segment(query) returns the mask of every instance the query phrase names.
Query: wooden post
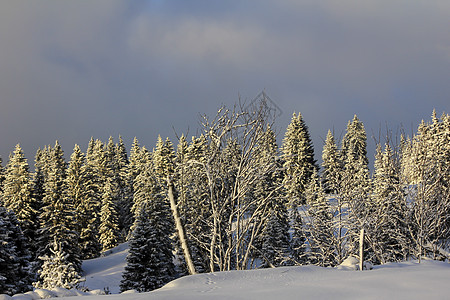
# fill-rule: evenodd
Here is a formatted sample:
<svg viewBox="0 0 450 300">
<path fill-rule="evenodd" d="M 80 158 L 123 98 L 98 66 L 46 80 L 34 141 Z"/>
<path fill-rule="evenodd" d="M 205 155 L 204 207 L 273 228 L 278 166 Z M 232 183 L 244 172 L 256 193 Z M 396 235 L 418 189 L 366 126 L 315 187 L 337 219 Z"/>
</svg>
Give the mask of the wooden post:
<svg viewBox="0 0 450 300">
<path fill-rule="evenodd" d="M 363 227 L 360 232 L 359 247 L 359 267 L 361 271 L 363 270 L 364 262 L 364 238 L 365 232 Z"/>
</svg>

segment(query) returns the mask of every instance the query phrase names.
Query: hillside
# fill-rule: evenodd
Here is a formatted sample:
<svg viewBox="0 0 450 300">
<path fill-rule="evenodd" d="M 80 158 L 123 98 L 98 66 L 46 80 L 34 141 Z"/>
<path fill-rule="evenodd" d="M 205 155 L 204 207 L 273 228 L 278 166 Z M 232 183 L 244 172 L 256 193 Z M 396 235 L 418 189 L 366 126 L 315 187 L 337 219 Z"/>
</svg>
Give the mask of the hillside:
<svg viewBox="0 0 450 300">
<path fill-rule="evenodd" d="M 419 264 L 415 262 L 394 263 L 376 267 L 372 270 L 363 272 L 339 270 L 332 268 L 323 268 L 312 266 L 286 267 L 271 269 L 223 272 L 202 274 L 180 278 L 153 292 L 138 294 L 125 294 L 105 296 L 85 296 L 83 300 L 104 299 L 110 300 L 119 299 L 273 299 L 331 299 L 442 299 L 450 297 L 450 289 L 448 282 L 450 275 L 450 264 L 441 262 L 427 260 Z M 83 266 L 86 271 L 86 286 L 92 289 L 102 289 L 107 286 L 112 293 L 118 292 L 118 285 L 121 271 L 125 265 L 124 261 L 127 251 L 124 244 L 113 250 L 107 256 L 84 262 Z"/>
</svg>

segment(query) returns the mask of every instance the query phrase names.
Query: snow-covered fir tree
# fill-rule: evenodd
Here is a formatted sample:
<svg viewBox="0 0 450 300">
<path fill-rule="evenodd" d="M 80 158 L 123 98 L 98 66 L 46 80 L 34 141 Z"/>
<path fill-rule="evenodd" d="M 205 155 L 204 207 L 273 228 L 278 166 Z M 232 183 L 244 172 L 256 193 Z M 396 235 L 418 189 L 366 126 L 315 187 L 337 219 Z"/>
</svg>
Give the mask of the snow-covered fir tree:
<svg viewBox="0 0 450 300">
<path fill-rule="evenodd" d="M 187 148 L 187 152 L 184 158 L 178 160 L 182 165 L 178 167 L 179 172 L 185 171 L 184 180 L 177 181 L 177 190 L 180 191 L 180 214 L 184 223 L 193 261 L 198 272 L 204 272 L 208 270 L 208 262 L 207 245 L 209 245 L 210 237 L 207 224 L 210 219 L 211 213 L 208 203 L 208 199 L 207 179 L 203 171 L 202 163 L 207 159 L 206 153 L 207 145 L 205 137 L 202 135 L 199 137 L 193 137 Z"/>
<path fill-rule="evenodd" d="M 412 198 L 410 212 L 411 219 L 409 227 L 414 244 L 412 255 L 420 259 L 423 255 L 431 254 L 434 259 L 440 257 L 439 250 L 444 244 L 450 234 L 450 223 L 449 219 L 450 211 L 450 198 L 448 184 L 450 177 L 449 159 L 450 155 L 449 136 L 450 127 L 449 116 L 444 114 L 440 120 L 433 111 L 432 122 L 428 123 L 424 121 L 419 125 L 417 134 L 411 139 L 408 151 L 404 154 L 402 162 L 404 173 L 409 187 L 407 196 Z"/>
<path fill-rule="evenodd" d="M 85 163 L 85 157 L 78 145 L 75 145 L 68 166 L 66 173 L 67 173 L 65 180 L 65 191 L 64 195 L 69 203 L 72 203 L 74 209 L 75 223 L 75 229 L 79 237 L 83 229 L 83 222 L 85 218 L 86 210 L 84 206 L 85 198 L 85 178 L 83 170 L 83 167 Z"/>
<path fill-rule="evenodd" d="M 136 222 L 136 219 L 139 213 L 140 208 L 143 201 L 145 201 L 145 197 L 140 197 L 140 193 L 137 193 L 138 190 L 142 191 L 140 178 L 143 178 L 143 176 L 150 176 L 148 172 L 153 169 L 152 157 L 151 153 L 147 150 L 144 145 L 134 157 L 133 162 L 133 168 L 135 168 L 135 177 L 133 181 L 133 189 L 134 193 L 133 198 L 133 204 L 131 210 L 133 217 L 134 222 L 132 226 L 131 225 L 131 230 L 134 230 Z"/>
<path fill-rule="evenodd" d="M 94 258 L 100 256 L 101 246 L 99 239 L 99 234 L 100 214 L 103 191 L 103 180 L 106 170 L 106 166 L 104 156 L 104 149 L 102 141 L 90 139 L 86 153 L 86 161 L 83 167 L 82 171 L 85 178 L 84 193 L 84 197 L 82 205 L 82 213 L 83 219 L 81 222 L 80 245 L 84 259 Z"/>
<path fill-rule="evenodd" d="M 371 230 L 368 231 L 368 239 L 371 249 L 373 257 L 372 262 L 385 263 L 391 261 L 400 261 L 406 259 L 409 249 L 410 242 L 407 226 L 407 207 L 405 191 L 400 180 L 400 162 L 388 142 L 383 151 L 381 145 L 378 145 L 375 157 L 373 183 L 372 201 L 369 208 L 371 211 L 370 226 Z"/>
<path fill-rule="evenodd" d="M 256 232 L 256 240 L 254 244 L 255 252 L 255 256 L 265 261 L 266 266 L 272 265 L 277 266 L 286 264 L 289 256 L 289 243 L 290 239 L 289 232 L 290 227 L 289 222 L 286 199 L 282 183 L 283 179 L 282 163 L 278 156 L 278 148 L 275 134 L 271 127 L 268 125 L 255 151 L 255 155 L 258 165 L 257 169 L 261 172 L 260 178 L 256 181 L 254 189 L 252 193 L 257 200 L 255 206 L 266 206 L 266 210 L 261 210 L 255 217 L 262 220 L 262 229 Z"/>
<path fill-rule="evenodd" d="M 162 183 L 166 181 L 168 177 L 173 175 L 175 170 L 175 154 L 172 142 L 167 138 L 164 142 L 161 137 L 162 136 L 158 136 L 156 147 L 153 152 L 153 157 L 152 157 L 155 170 L 155 174 Z"/>
<path fill-rule="evenodd" d="M 358 249 L 359 232 L 362 227 L 367 228 L 368 220 L 370 213 L 367 207 L 371 187 L 369 174 L 367 152 L 367 139 L 365 129 L 363 124 L 355 115 L 352 121 L 349 121 L 346 132 L 342 141 L 341 156 L 343 164 L 343 169 L 340 176 L 339 195 L 339 204 L 345 204 L 348 208 L 348 213 L 342 221 L 340 226 L 341 230 L 345 227 L 345 239 L 341 234 L 341 242 L 348 241 L 348 247 L 341 247 L 342 250 L 347 249 L 351 252 Z M 344 252 L 344 257 L 347 256 Z"/>
<path fill-rule="evenodd" d="M 321 178 L 322 186 L 326 193 L 330 193 L 335 194 L 338 192 L 339 182 L 339 176 L 342 168 L 342 164 L 339 155 L 338 149 L 333 133 L 329 130 L 323 147 L 322 156 L 322 173 Z"/>
<path fill-rule="evenodd" d="M 72 199 L 68 199 L 65 195 L 66 163 L 63 156 L 63 150 L 57 141 L 54 148 L 49 149 L 48 175 L 44 182 L 44 194 L 42 211 L 39 217 L 40 223 L 40 236 L 39 236 L 41 248 L 38 253 L 42 257 L 50 255 L 52 244 L 55 239 L 61 246 L 63 250 L 67 253 L 69 262 L 71 262 L 77 272 L 81 272 L 81 262 L 80 253 L 78 245 L 78 234 L 76 231 L 76 225 L 75 210 L 73 204 Z"/>
<path fill-rule="evenodd" d="M 2 164 L 3 162 L 1 156 L 0 159 L 0 194 L 1 194 L 3 189 L 2 186 L 3 188 L 4 174 L 4 169 Z"/>
<path fill-rule="evenodd" d="M 289 230 L 289 224 L 287 221 L 287 212 L 285 211 L 279 212 L 273 209 L 271 209 L 265 226 L 261 234 L 262 245 L 261 248 L 261 256 L 264 262 L 263 266 L 282 266 L 289 263 L 290 242 L 288 234 Z"/>
<path fill-rule="evenodd" d="M 119 234 L 118 217 L 114 202 L 113 185 L 111 182 L 113 180 L 107 180 L 104 186 L 104 190 L 102 200 L 102 205 L 100 215 L 99 240 L 102 245 L 102 250 L 104 251 L 112 248 L 118 246 Z"/>
<path fill-rule="evenodd" d="M 310 139 L 309 131 L 300 113 L 296 114 L 294 113 L 290 123 L 287 128 L 283 142 L 283 146 L 282 148 L 285 172 L 285 178 L 283 182 L 287 192 L 287 194 L 292 206 L 303 204 L 305 202 L 304 193 L 306 187 L 313 173 L 313 170 L 318 168 L 318 167 L 314 158 L 314 150 L 311 138 Z"/>
<path fill-rule="evenodd" d="M 116 152 L 115 157 L 117 164 L 117 187 L 118 191 L 117 198 L 117 209 L 119 217 L 118 220 L 119 229 L 121 233 L 120 236 L 120 240 L 123 241 L 125 240 L 127 236 L 133 221 L 133 217 L 131 213 L 131 209 L 133 202 L 132 188 L 128 181 L 129 164 L 127 152 L 125 145 L 121 136 L 119 136 L 119 141 L 116 147 Z"/>
<path fill-rule="evenodd" d="M 11 295 L 21 293 L 23 293 L 32 289 L 31 283 L 35 280 L 35 275 L 32 270 L 32 267 L 30 263 L 31 255 L 29 251 L 29 243 L 23 234 L 18 221 L 14 213 L 2 206 L 0 206 L 0 294 L 7 294 Z"/>
<path fill-rule="evenodd" d="M 294 264 L 304 264 L 306 261 L 306 242 L 304 230 L 304 226 L 301 214 L 298 210 L 298 206 L 289 211 L 292 232 L 291 237 L 290 244 L 291 254 L 291 258 Z"/>
<path fill-rule="evenodd" d="M 335 259 L 335 249 L 334 245 L 335 238 L 333 224 L 333 216 L 331 212 L 330 205 L 327 199 L 323 188 L 320 182 L 317 172 L 315 171 L 309 184 L 305 192 L 306 198 L 308 219 L 307 219 L 305 233 L 309 248 L 309 252 L 307 256 L 309 263 L 321 266 L 333 266 L 336 264 Z"/>
<path fill-rule="evenodd" d="M 69 289 L 77 288 L 79 283 L 82 281 L 79 273 L 76 269 L 75 265 L 70 261 L 69 256 L 64 250 L 61 243 L 55 238 L 52 243 L 50 248 L 51 254 L 39 258 L 43 261 L 42 269 L 39 271 L 40 281 L 33 284 L 37 288 L 51 289 L 57 287 Z"/>
<path fill-rule="evenodd" d="M 34 243 L 37 236 L 37 230 L 38 226 L 37 221 L 37 217 L 38 211 L 34 208 L 36 208 L 35 200 L 33 196 L 33 184 L 28 163 L 19 144 L 17 144 L 14 151 L 10 156 L 9 162 L 6 167 L 5 179 L 3 183 L 3 192 L 1 196 L 1 200 L 6 208 L 14 212 L 23 232 L 29 243 Z"/>
<path fill-rule="evenodd" d="M 134 289 L 140 292 L 150 291 L 159 288 L 174 278 L 175 273 L 173 261 L 172 244 L 170 237 L 173 225 L 169 222 L 169 209 L 151 169 L 149 168 L 137 176 L 136 180 L 135 191 L 135 198 L 142 198 L 135 226 L 129 243 L 130 249 L 127 258 L 127 263 L 120 286 L 122 291 Z"/>
</svg>

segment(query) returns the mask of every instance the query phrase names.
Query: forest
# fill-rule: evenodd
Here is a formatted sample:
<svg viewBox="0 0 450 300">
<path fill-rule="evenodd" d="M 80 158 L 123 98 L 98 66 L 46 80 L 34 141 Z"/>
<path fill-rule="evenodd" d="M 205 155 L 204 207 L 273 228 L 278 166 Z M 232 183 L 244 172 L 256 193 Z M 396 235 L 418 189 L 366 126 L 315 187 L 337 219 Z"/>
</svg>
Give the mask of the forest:
<svg viewBox="0 0 450 300">
<path fill-rule="evenodd" d="M 320 154 L 314 147 L 306 124 L 301 113 L 294 113 L 279 147 L 274 127 L 276 118 L 263 100 L 247 105 L 238 102 L 233 108 L 221 107 L 215 116 L 202 116 L 198 135 L 189 138 L 181 134 L 174 145 L 170 140 L 159 137 L 153 150 L 141 147 L 136 137 L 129 151 L 120 136 L 117 143 L 111 138 L 106 142 L 91 137 L 85 152 L 76 144 L 69 159 L 65 160 L 61 145 L 47 146 L 36 151 L 33 172 L 19 143 L 4 166 L 0 158 L 0 293 L 13 295 L 36 288 L 77 288 L 82 280 L 81 260 L 99 257 L 105 251 L 127 241 L 130 248 L 121 286 L 122 290 L 151 291 L 178 277 L 198 273 L 298 265 L 338 266 L 349 256 L 359 257 L 359 232 L 364 229 L 364 256 L 372 265 L 426 258 L 448 260 L 450 229 L 450 116 L 444 112 L 439 118 L 434 110 L 430 121 L 421 121 L 414 136 L 401 135 L 396 138 L 388 129 L 385 137 L 378 140 L 373 170 L 369 170 L 367 151 L 367 136 L 363 123 L 356 115 L 348 122 L 345 134 L 339 142 L 329 130 Z M 316 162 L 315 155 L 321 155 L 321 165 Z"/>
</svg>

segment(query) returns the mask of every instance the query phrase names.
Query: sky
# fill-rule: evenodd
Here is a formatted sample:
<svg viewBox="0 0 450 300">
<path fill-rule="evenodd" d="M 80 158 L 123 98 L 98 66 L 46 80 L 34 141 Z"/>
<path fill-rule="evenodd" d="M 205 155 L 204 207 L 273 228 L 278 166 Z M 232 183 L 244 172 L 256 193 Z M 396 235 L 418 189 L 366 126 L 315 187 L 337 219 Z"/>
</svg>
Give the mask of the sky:
<svg viewBox="0 0 450 300">
<path fill-rule="evenodd" d="M 316 152 L 316 159 L 320 159 L 324 139 L 329 129 L 334 130 L 337 140 L 343 134 L 348 121 L 356 114 L 365 125 L 369 141 L 369 158 L 373 161 L 373 138 L 385 135 L 387 127 L 396 134 L 402 125 L 408 134 L 415 130 L 422 119 L 429 120 L 433 109 L 439 114 L 450 112 L 450 0 L 365 0 L 272 0 L 251 1 L 247 0 L 137 1 L 100 0 L 32 1 L 0 1 L 0 154 L 4 166 L 16 144 L 20 143 L 31 166 L 37 149 L 60 141 L 68 159 L 76 143 L 84 150 L 91 136 L 106 141 L 110 137 L 122 136 L 128 148 L 136 135 L 142 146 L 152 150 L 159 134 L 176 142 L 176 136 L 184 133 L 194 135 L 198 132 L 200 114 L 213 116 L 221 105 L 231 106 L 240 99 L 251 102 L 263 89 L 281 111 L 275 127 L 281 141 L 294 112 L 300 112 L 309 128 Z"/>
</svg>

